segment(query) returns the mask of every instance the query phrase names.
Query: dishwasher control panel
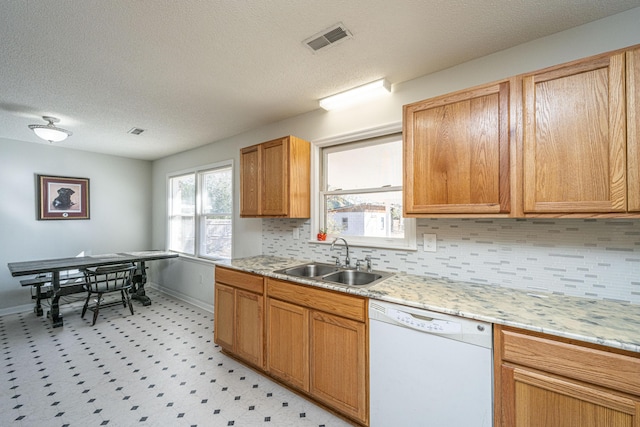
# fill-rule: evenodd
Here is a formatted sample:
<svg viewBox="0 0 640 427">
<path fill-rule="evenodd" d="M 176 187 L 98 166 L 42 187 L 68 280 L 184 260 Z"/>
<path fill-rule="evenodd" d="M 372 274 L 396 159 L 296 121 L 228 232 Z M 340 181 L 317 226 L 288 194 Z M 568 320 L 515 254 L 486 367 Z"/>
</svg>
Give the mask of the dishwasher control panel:
<svg viewBox="0 0 640 427">
<path fill-rule="evenodd" d="M 369 316 L 371 320 L 375 320 L 410 328 L 414 330 L 488 348 L 492 348 L 493 337 L 491 324 L 477 320 L 430 311 L 376 300 L 369 300 Z"/>
<path fill-rule="evenodd" d="M 427 332 L 450 334 L 456 334 L 461 332 L 462 328 L 459 323 L 450 321 L 426 317 L 409 313 L 391 308 L 386 310 L 387 316 L 409 327 Z"/>
</svg>

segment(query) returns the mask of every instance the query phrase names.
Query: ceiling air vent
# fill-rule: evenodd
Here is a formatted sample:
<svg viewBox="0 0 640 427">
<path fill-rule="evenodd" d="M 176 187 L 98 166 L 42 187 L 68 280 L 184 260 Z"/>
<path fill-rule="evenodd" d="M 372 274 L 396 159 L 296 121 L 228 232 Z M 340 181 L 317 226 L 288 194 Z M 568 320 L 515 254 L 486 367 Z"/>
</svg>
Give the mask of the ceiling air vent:
<svg viewBox="0 0 640 427">
<path fill-rule="evenodd" d="M 140 128 L 134 127 L 128 131 L 129 134 L 138 135 L 142 134 L 145 130 Z"/>
<path fill-rule="evenodd" d="M 340 41 L 344 41 L 352 38 L 352 35 L 341 22 L 314 35 L 303 41 L 304 44 L 313 51 L 316 52 L 322 49 L 333 45 Z"/>
</svg>

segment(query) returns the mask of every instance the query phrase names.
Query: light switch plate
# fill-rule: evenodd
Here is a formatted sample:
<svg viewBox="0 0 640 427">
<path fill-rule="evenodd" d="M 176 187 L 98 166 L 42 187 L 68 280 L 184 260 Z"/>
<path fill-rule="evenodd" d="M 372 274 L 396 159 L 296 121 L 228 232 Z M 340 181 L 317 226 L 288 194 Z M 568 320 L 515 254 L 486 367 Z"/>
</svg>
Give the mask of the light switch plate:
<svg viewBox="0 0 640 427">
<path fill-rule="evenodd" d="M 300 239 L 300 231 L 297 227 L 293 229 L 293 239 L 297 240 Z"/>
<path fill-rule="evenodd" d="M 437 239 L 436 234 L 423 234 L 423 247 L 425 252 L 436 252 L 437 248 Z"/>
</svg>

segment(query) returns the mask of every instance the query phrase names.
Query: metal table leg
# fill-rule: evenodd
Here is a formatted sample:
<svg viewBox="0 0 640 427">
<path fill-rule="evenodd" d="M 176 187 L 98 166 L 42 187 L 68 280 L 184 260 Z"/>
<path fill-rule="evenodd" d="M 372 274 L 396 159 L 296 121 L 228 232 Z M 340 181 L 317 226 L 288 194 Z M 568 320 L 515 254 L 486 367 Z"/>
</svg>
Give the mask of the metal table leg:
<svg viewBox="0 0 640 427">
<path fill-rule="evenodd" d="M 145 294 L 144 286 L 147 280 L 145 261 L 141 261 L 137 263 L 137 268 L 133 276 L 133 285 L 131 293 L 131 298 L 141 302 L 143 306 L 147 306 L 151 305 L 151 301 L 149 297 Z"/>
<path fill-rule="evenodd" d="M 38 284 L 34 287 L 36 287 L 36 304 L 34 308 L 34 311 L 38 317 L 42 316 L 44 314 L 43 311 L 41 303 L 41 290 L 42 284 Z"/>
<path fill-rule="evenodd" d="M 63 326 L 63 321 L 62 316 L 59 309 L 60 289 L 60 271 L 53 271 L 52 274 L 53 299 L 52 300 L 51 309 L 48 314 L 50 317 L 54 328 Z"/>
</svg>

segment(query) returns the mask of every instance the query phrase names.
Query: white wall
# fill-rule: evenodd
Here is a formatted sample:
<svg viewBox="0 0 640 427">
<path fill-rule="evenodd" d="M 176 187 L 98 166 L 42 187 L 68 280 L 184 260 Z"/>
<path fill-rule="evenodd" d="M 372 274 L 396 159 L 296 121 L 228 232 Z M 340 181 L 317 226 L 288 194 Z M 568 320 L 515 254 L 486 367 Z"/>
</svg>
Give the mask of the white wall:
<svg viewBox="0 0 640 427">
<path fill-rule="evenodd" d="M 262 236 L 262 221 L 257 219 L 239 219 L 239 151 L 240 147 L 254 144 L 241 138 L 237 141 L 222 141 L 155 161 L 152 168 L 153 192 L 152 190 L 153 206 L 151 222 L 153 231 L 152 240 L 153 247 L 165 247 L 167 227 L 166 214 L 167 175 L 174 172 L 227 160 L 232 159 L 234 172 L 234 215 L 232 256 L 238 258 L 261 254 Z M 165 291 L 208 309 L 213 306 L 213 264 L 184 258 L 161 267 L 151 265 L 149 276 L 150 281 L 158 285 Z"/>
<path fill-rule="evenodd" d="M 164 222 L 166 173 L 173 171 L 230 158 L 234 158 L 236 170 L 236 186 L 238 182 L 238 153 L 240 148 L 289 134 L 295 135 L 313 142 L 339 136 L 387 126 L 397 126 L 401 123 L 402 105 L 438 95 L 584 57 L 640 43 L 640 7 L 626 12 L 543 38 L 445 70 L 407 82 L 394 85 L 394 93 L 388 99 L 340 112 L 327 112 L 319 109 L 305 114 L 252 130 L 194 150 L 154 162 L 153 169 L 153 245 L 163 244 L 166 232 Z M 159 272 L 152 277 L 154 281 L 164 287 L 184 293 L 207 304 L 212 304 L 212 283 L 205 283 L 203 287 L 197 283 L 201 274 L 213 280 L 210 275 L 211 267 L 204 265 L 193 266 L 185 263 L 183 267 L 174 266 L 170 274 Z M 261 241 L 262 225 L 256 224 L 256 220 L 240 219 L 235 217 L 234 256 L 239 257 L 261 253 L 256 244 Z M 271 247 L 273 235 L 270 231 L 264 242 L 264 247 Z M 265 220 L 269 227 L 277 220 Z M 513 244 L 512 250 L 517 251 L 517 244 Z M 295 222 L 294 226 L 302 226 L 301 222 Z"/>
<path fill-rule="evenodd" d="M 83 251 L 95 254 L 147 249 L 151 248 L 151 226 L 149 222 L 151 215 L 151 162 L 66 149 L 58 145 L 30 143 L 0 138 L 0 252 L 0 311 L 31 303 L 30 288 L 20 288 L 19 279 L 12 277 L 6 265 L 11 262 L 74 256 Z M 90 220 L 58 220 L 40 221 L 36 219 L 37 207 L 36 174 L 90 178 Z"/>
</svg>

